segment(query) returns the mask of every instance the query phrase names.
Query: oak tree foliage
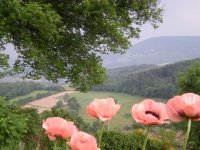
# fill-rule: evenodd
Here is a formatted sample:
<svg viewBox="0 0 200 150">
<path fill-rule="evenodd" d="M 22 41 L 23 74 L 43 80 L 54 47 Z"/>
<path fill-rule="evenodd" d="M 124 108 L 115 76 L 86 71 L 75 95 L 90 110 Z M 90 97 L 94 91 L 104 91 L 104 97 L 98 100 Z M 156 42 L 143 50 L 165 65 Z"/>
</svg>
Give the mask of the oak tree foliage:
<svg viewBox="0 0 200 150">
<path fill-rule="evenodd" d="M 64 79 L 78 89 L 83 91 L 88 90 L 91 86 L 102 82 L 105 77 L 105 71 L 102 65 L 102 61 L 99 54 L 111 52 L 118 53 L 124 53 L 125 51 L 130 45 L 129 38 L 139 38 L 141 26 L 146 23 L 150 23 L 153 27 L 157 27 L 158 23 L 162 22 L 162 9 L 159 4 L 159 0 L 55 0 L 0 0 L 0 46 L 2 51 L 5 45 L 5 44 L 12 43 L 19 55 L 14 68 L 25 73 L 27 77 L 38 78 L 44 77 L 49 80 L 56 81 L 59 79 Z"/>
</svg>

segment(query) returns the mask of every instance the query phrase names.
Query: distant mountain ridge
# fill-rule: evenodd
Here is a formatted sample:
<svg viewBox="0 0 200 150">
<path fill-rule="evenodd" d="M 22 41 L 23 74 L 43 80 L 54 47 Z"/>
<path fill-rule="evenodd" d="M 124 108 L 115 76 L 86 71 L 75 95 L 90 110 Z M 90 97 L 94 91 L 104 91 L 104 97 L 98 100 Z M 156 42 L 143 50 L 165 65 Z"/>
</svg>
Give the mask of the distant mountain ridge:
<svg viewBox="0 0 200 150">
<path fill-rule="evenodd" d="M 164 64 L 168 64 L 183 60 L 193 59 L 196 58 L 200 58 L 200 36 L 166 36 L 162 37 L 156 37 L 145 40 L 134 45 L 130 48 L 128 49 L 126 53 L 122 55 L 116 54 L 105 55 L 102 57 L 104 62 L 103 65 L 107 68 L 114 68 L 128 66 L 132 65 L 149 64 L 159 65 Z"/>
</svg>

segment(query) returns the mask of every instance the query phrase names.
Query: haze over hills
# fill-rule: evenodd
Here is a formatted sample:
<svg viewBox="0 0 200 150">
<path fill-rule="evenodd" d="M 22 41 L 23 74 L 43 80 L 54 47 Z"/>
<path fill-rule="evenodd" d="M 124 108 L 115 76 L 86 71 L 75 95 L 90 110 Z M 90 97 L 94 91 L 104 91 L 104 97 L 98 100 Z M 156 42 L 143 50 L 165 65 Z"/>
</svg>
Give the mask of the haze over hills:
<svg viewBox="0 0 200 150">
<path fill-rule="evenodd" d="M 126 53 L 122 55 L 118 54 L 114 54 L 104 55 L 102 57 L 103 61 L 103 65 L 107 68 L 115 68 L 134 65 L 148 64 L 152 64 L 156 65 L 173 63 L 175 62 L 189 59 L 200 58 L 200 36 L 163 36 L 161 37 L 154 37 L 140 42 L 135 44 L 131 47 L 128 49 Z M 14 47 L 10 44 L 6 46 L 6 50 L 5 52 L 10 55 L 10 63 L 13 64 L 13 63 L 16 59 L 18 54 L 15 52 Z"/>
<path fill-rule="evenodd" d="M 183 60 L 191 59 L 200 57 L 200 36 L 166 36 L 162 37 L 156 37 L 148 39 L 134 45 L 130 48 L 128 49 L 126 53 L 122 55 L 116 54 L 105 55 L 101 58 L 103 58 L 103 65 L 107 68 L 114 68 L 133 65 L 148 64 L 153 64 L 158 65 L 167 64 Z"/>
<path fill-rule="evenodd" d="M 135 70 L 139 71 L 145 69 L 150 69 L 155 67 L 155 65 L 161 65 L 173 63 L 178 61 L 192 59 L 196 58 L 200 58 L 200 36 L 166 36 L 162 37 L 156 37 L 148 39 L 134 45 L 130 48 L 128 49 L 126 53 L 122 55 L 116 54 L 104 55 L 103 58 L 103 65 L 107 68 L 116 68 L 121 67 L 128 66 L 129 70 L 129 72 L 127 72 L 127 68 L 123 68 L 115 70 L 111 70 L 110 75 L 119 74 L 124 74 L 126 75 L 131 73 L 135 71 Z M 12 50 L 12 46 L 9 45 L 7 48 L 9 51 L 11 56 L 11 60 L 15 58 L 17 54 L 15 53 L 11 53 L 15 50 Z M 11 81 L 10 79 L 6 78 L 0 80 L 1 81 Z M 140 66 L 135 66 L 135 65 L 139 65 Z M 130 70 L 130 66 L 132 66 L 131 68 Z M 14 62 L 14 60 L 11 61 Z M 16 80 L 15 78 L 14 81 Z"/>
</svg>

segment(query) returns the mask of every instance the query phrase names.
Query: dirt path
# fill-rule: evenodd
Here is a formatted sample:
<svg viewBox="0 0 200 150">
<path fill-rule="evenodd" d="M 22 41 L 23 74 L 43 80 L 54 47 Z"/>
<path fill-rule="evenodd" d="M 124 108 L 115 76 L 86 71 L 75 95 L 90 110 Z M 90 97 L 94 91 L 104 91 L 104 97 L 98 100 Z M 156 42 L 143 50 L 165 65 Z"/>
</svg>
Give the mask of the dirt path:
<svg viewBox="0 0 200 150">
<path fill-rule="evenodd" d="M 37 109 L 39 114 L 40 113 L 41 113 L 46 110 L 51 110 L 51 108 L 55 106 L 58 101 L 61 101 L 58 98 L 58 97 L 63 96 L 66 94 L 70 94 L 75 92 L 77 91 L 67 91 L 65 92 L 58 93 L 44 98 L 43 98 L 36 100 L 25 105 L 24 107 L 28 108 L 29 107 L 33 107 Z"/>
</svg>

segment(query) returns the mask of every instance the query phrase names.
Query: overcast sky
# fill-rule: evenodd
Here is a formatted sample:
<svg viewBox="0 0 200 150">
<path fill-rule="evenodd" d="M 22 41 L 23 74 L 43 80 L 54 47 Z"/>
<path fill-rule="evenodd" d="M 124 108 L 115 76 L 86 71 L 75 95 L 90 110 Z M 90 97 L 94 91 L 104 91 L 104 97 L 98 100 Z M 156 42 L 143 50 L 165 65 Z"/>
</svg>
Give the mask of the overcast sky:
<svg viewBox="0 0 200 150">
<path fill-rule="evenodd" d="M 133 40 L 133 44 L 136 42 L 141 41 L 145 39 L 157 36 L 200 36 L 200 0 L 161 0 L 161 5 L 165 7 L 164 8 L 163 22 L 158 29 L 154 29 L 149 25 L 145 25 L 142 29 L 142 31 L 141 36 L 139 40 Z"/>
</svg>

